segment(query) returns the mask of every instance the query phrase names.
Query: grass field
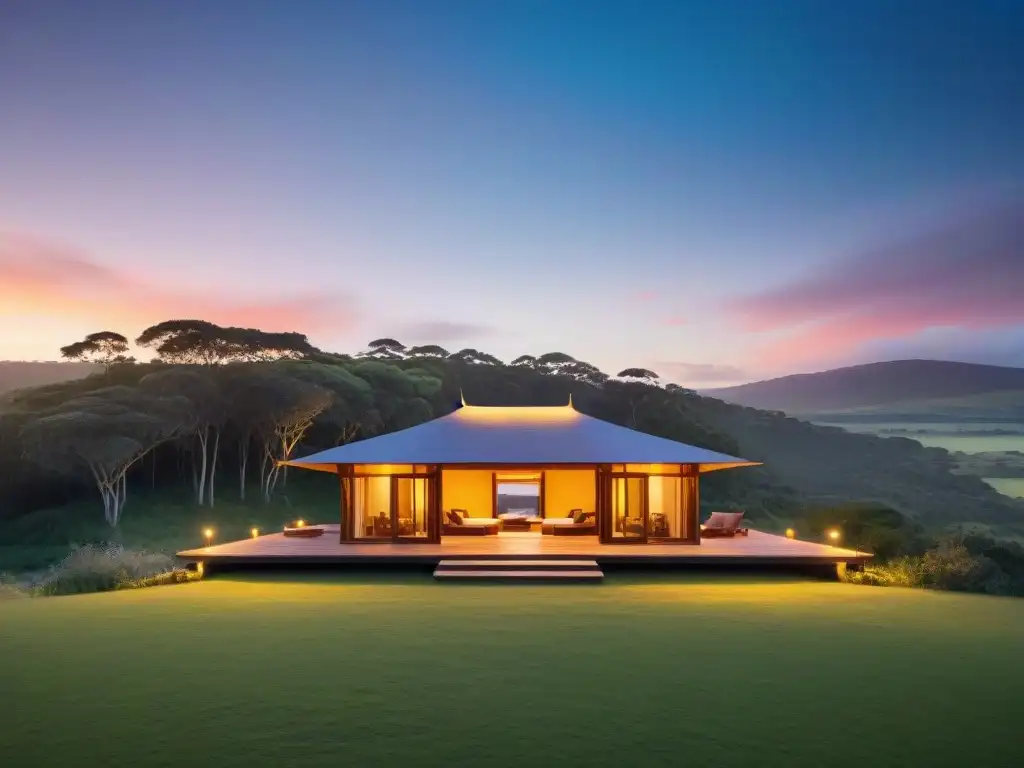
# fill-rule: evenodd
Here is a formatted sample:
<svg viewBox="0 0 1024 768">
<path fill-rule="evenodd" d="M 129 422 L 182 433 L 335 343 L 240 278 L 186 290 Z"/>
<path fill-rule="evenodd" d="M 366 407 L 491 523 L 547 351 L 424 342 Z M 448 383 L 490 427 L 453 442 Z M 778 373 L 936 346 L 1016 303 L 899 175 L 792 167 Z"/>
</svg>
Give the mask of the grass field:
<svg viewBox="0 0 1024 768">
<path fill-rule="evenodd" d="M 1020 759 L 1019 727 L 1024 720 L 1024 666 L 1019 663 L 1020 638 L 1024 637 L 1024 601 L 818 582 L 715 577 L 662 580 L 617 576 L 601 587 L 435 585 L 426 577 L 221 578 L 186 585 L 64 598 L 0 602 L 0 686 L 7 704 L 0 733 L 0 765 L 9 766 L 447 766 L 907 766 L 1012 765 Z"/>
<path fill-rule="evenodd" d="M 976 434 L 982 431 L 1021 429 L 1020 425 L 1000 424 L 943 423 L 939 422 L 920 423 L 910 422 L 848 422 L 840 423 L 818 422 L 823 425 L 839 427 L 852 432 L 875 434 L 884 437 L 903 437 L 916 440 L 926 447 L 937 447 L 966 453 L 997 452 L 1017 450 L 1024 451 L 1024 431 L 1017 434 Z M 972 432 L 975 434 L 960 434 L 960 432 Z"/>
</svg>

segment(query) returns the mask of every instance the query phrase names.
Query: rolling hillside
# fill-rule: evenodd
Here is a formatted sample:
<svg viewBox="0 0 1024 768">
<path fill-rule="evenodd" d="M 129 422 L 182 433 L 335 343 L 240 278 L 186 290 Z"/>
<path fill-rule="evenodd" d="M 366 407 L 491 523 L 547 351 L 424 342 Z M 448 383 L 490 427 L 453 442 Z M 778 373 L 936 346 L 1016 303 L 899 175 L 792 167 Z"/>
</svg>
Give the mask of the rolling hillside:
<svg viewBox="0 0 1024 768">
<path fill-rule="evenodd" d="M 956 399 L 971 399 L 964 406 L 969 410 L 980 405 L 987 407 L 1005 401 L 1013 407 L 1021 401 L 1013 391 L 1024 392 L 1024 369 L 932 360 L 905 360 L 848 367 L 812 374 L 799 374 L 739 386 L 703 391 L 701 394 L 745 406 L 794 414 L 817 414 L 855 409 L 885 410 L 890 417 L 894 410 L 906 409 L 912 401 L 909 411 L 922 413 L 941 403 L 916 405 L 920 401 L 941 401 L 942 407 L 957 410 Z M 993 393 L 1002 393 L 998 397 L 978 398 Z"/>
<path fill-rule="evenodd" d="M 96 365 L 89 363 L 37 361 L 0 361 L 0 394 L 13 390 L 58 383 L 65 381 L 82 378 L 101 369 Z"/>
</svg>

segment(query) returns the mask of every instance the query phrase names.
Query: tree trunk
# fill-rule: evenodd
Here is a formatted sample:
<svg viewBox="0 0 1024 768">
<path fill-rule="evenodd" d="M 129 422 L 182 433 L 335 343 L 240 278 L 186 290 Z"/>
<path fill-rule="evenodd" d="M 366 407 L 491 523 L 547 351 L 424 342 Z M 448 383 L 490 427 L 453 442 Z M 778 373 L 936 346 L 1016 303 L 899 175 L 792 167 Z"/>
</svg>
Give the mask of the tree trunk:
<svg viewBox="0 0 1024 768">
<path fill-rule="evenodd" d="M 209 426 L 204 424 L 197 433 L 200 452 L 199 465 L 197 472 L 198 480 L 196 491 L 196 498 L 197 502 L 201 507 L 204 503 L 208 461 L 207 450 L 209 435 Z"/>
<path fill-rule="evenodd" d="M 214 507 L 214 485 L 218 456 L 221 430 L 216 427 L 210 463 L 209 479 L 208 484 L 208 503 L 210 507 Z"/>
<path fill-rule="evenodd" d="M 126 483 L 127 477 L 127 468 L 122 474 L 118 486 L 119 499 L 118 502 L 118 519 L 119 519 L 125 505 L 126 501 L 127 487 Z"/>
<path fill-rule="evenodd" d="M 157 458 L 157 453 L 156 449 L 154 449 L 151 456 L 151 490 L 155 490 L 156 480 Z"/>
<path fill-rule="evenodd" d="M 240 499 L 244 501 L 246 496 L 246 480 L 247 464 L 251 442 L 251 435 L 246 434 L 239 442 L 239 465 Z"/>
</svg>

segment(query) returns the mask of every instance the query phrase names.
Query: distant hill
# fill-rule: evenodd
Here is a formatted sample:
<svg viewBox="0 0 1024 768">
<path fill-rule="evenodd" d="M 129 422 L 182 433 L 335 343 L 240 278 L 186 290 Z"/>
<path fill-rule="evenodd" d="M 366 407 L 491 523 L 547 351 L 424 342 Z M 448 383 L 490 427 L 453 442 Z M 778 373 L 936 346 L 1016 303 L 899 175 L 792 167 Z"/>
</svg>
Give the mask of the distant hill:
<svg viewBox="0 0 1024 768">
<path fill-rule="evenodd" d="M 101 370 L 100 366 L 90 363 L 68 362 L 1 361 L 0 362 L 0 394 L 13 390 L 50 384 L 81 378 Z"/>
<path fill-rule="evenodd" d="M 1024 369 L 934 360 L 905 360 L 848 367 L 818 373 L 793 375 L 739 386 L 704 391 L 700 394 L 737 404 L 767 410 L 775 410 L 795 414 L 812 414 L 853 409 L 875 408 L 925 400 L 944 401 L 947 406 L 952 400 L 1015 390 L 1024 391 Z"/>
</svg>

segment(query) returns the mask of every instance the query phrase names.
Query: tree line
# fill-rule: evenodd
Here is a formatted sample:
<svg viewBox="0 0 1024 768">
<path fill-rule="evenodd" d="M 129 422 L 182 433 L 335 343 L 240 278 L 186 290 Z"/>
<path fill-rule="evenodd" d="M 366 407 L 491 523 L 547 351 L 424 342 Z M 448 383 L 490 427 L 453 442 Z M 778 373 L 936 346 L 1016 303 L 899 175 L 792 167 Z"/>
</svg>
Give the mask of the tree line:
<svg viewBox="0 0 1024 768">
<path fill-rule="evenodd" d="M 699 398 L 678 385 L 659 386 L 656 372 L 628 367 L 612 378 L 588 363 L 559 352 L 520 357 L 507 364 L 478 349 L 448 351 L 437 345 L 406 347 L 393 338 L 376 339 L 357 355 L 328 353 L 313 347 L 305 335 L 220 326 L 199 320 L 171 320 L 147 328 L 134 341 L 137 346 L 153 350 L 155 360 L 141 363 L 130 356 L 128 338 L 112 331 L 96 332 L 60 350 L 65 359 L 95 362 L 101 370 L 83 379 L 8 393 L 0 411 L 0 460 L 10 470 L 22 511 L 47 503 L 50 494 L 37 491 L 58 477 L 65 485 L 86 480 L 96 488 L 108 523 L 117 526 L 133 484 L 187 483 L 196 504 L 214 506 L 224 473 L 234 466 L 237 496 L 243 498 L 254 483 L 265 502 L 287 481 L 287 472 L 277 464 L 303 450 L 317 450 L 418 424 L 453 410 L 461 393 L 477 404 L 564 404 L 570 392 L 579 408 L 609 421 L 727 453 L 738 453 L 738 446 L 725 435 L 699 422 L 692 405 Z"/>
</svg>

